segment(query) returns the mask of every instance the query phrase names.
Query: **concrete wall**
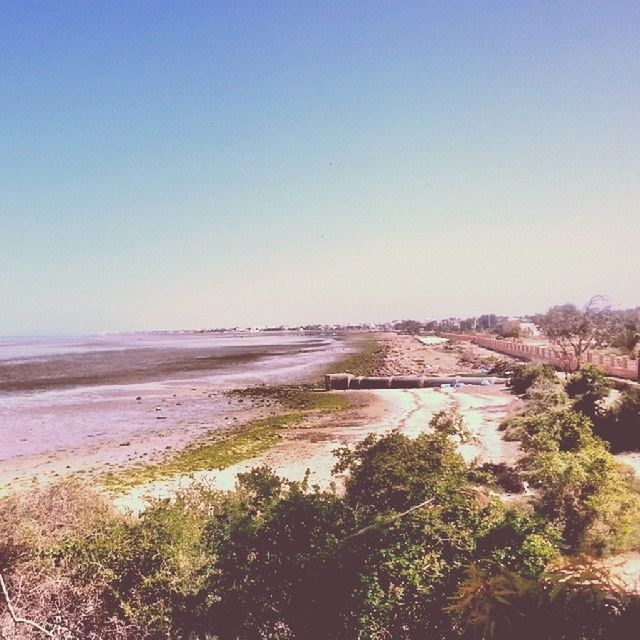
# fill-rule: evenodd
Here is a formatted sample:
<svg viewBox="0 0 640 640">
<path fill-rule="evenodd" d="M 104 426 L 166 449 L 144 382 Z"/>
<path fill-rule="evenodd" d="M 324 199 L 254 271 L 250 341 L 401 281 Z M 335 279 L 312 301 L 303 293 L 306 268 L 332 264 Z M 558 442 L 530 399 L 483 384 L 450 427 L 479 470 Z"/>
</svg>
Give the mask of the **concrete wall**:
<svg viewBox="0 0 640 640">
<path fill-rule="evenodd" d="M 555 367 L 573 369 L 577 368 L 577 361 L 573 358 L 565 359 L 560 350 L 550 347 L 543 347 L 523 344 L 512 340 L 495 338 L 477 334 L 441 333 L 442 336 L 454 340 L 466 340 L 491 350 L 525 360 L 553 364 Z M 600 366 L 607 374 L 617 377 L 635 380 L 640 380 L 639 361 L 631 359 L 625 356 L 608 356 L 590 353 L 585 357 L 585 361 Z"/>
</svg>

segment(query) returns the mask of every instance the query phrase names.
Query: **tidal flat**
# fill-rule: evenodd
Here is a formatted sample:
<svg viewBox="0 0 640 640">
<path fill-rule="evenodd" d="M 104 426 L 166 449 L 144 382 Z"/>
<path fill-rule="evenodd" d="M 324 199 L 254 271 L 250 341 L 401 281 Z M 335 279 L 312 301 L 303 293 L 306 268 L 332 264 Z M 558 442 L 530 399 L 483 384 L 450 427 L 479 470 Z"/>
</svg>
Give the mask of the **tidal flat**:
<svg viewBox="0 0 640 640">
<path fill-rule="evenodd" d="M 137 333 L 99 336 L 0 340 L 0 492 L 4 493 L 31 483 L 73 473 L 93 474 L 124 466 L 157 461 L 218 429 L 230 428 L 251 420 L 266 418 L 275 412 L 270 406 L 251 409 L 242 397 L 228 397 L 226 391 L 261 384 L 300 383 L 315 379 L 332 363 L 345 358 L 351 349 L 341 338 L 297 333 L 258 334 L 176 333 Z"/>
</svg>

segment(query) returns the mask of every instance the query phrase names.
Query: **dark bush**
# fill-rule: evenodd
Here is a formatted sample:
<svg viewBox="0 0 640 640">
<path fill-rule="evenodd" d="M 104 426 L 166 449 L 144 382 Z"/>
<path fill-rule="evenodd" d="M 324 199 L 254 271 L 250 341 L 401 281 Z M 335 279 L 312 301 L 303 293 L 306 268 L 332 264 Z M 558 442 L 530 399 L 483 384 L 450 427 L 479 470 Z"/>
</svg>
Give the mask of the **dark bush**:
<svg viewBox="0 0 640 640">
<path fill-rule="evenodd" d="M 524 485 L 522 476 L 519 470 L 505 463 L 485 463 L 480 466 L 472 470 L 470 476 L 471 481 L 475 481 L 483 484 L 485 483 L 489 484 L 493 483 L 508 493 L 520 493 L 524 491 Z"/>
<path fill-rule="evenodd" d="M 640 451 L 640 388 L 630 387 L 624 390 L 619 398 L 608 412 L 602 414 L 595 421 L 595 432 L 603 439 L 610 443 L 613 452 L 628 451 Z"/>
</svg>

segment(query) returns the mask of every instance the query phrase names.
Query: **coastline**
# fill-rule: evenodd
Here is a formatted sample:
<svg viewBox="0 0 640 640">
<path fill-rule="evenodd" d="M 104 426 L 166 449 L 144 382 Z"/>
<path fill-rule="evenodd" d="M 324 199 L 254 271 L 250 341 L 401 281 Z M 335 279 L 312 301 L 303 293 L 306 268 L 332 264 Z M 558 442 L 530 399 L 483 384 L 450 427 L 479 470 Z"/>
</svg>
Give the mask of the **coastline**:
<svg viewBox="0 0 640 640">
<path fill-rule="evenodd" d="M 47 482 L 74 474 L 92 478 L 121 467 L 158 461 L 200 439 L 211 431 L 222 430 L 271 415 L 274 408 L 249 409 L 248 403 L 224 396 L 226 390 L 258 384 L 279 384 L 286 381 L 304 382 L 317 379 L 330 363 L 346 357 L 352 349 L 343 339 L 293 336 L 241 337 L 232 336 L 232 344 L 217 348 L 219 337 L 203 336 L 195 335 L 192 349 L 181 348 L 190 336 L 179 335 L 181 349 L 167 348 L 160 354 L 157 349 L 138 349 L 134 368 L 151 359 L 164 358 L 165 364 L 160 371 L 145 370 L 146 381 L 132 383 L 125 372 L 119 384 L 62 388 L 57 384 L 45 391 L 0 392 L 0 495 L 27 488 L 34 482 Z M 29 361 L 5 359 L 0 362 L 7 370 L 14 361 L 22 368 L 39 366 L 47 377 L 56 366 L 60 370 L 59 357 L 52 361 L 38 353 Z M 225 357 L 225 366 L 217 369 L 203 368 L 203 361 L 210 362 L 213 356 Z M 112 361 L 113 350 L 105 354 L 113 372 L 118 370 Z M 131 350 L 116 349 L 119 359 L 131 354 Z M 165 343 L 174 336 L 152 336 Z M 246 362 L 247 348 L 253 354 L 250 362 Z M 66 371 L 69 367 L 69 358 L 64 356 Z M 103 357 L 98 368 L 106 369 Z M 92 350 L 88 357 L 96 359 L 96 352 Z M 184 367 L 185 354 L 191 359 Z M 72 345 L 74 351 L 84 347 Z M 79 355 L 72 352 L 71 361 Z"/>
</svg>

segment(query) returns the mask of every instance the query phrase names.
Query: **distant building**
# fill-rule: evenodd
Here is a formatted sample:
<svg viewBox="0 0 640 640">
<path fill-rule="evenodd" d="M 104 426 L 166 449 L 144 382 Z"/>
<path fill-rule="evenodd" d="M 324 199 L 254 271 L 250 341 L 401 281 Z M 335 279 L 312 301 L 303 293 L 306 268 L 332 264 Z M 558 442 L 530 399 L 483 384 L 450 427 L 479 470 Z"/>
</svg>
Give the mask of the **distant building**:
<svg viewBox="0 0 640 640">
<path fill-rule="evenodd" d="M 541 332 L 538 326 L 534 323 L 528 320 L 523 320 L 519 318 L 509 318 L 503 325 L 505 330 L 513 329 L 517 329 L 521 337 L 531 337 L 540 336 Z"/>
</svg>

